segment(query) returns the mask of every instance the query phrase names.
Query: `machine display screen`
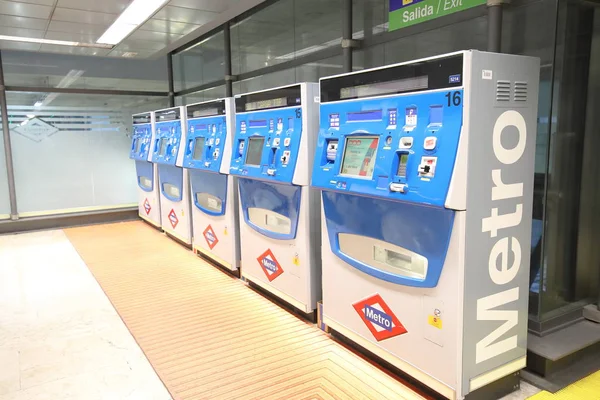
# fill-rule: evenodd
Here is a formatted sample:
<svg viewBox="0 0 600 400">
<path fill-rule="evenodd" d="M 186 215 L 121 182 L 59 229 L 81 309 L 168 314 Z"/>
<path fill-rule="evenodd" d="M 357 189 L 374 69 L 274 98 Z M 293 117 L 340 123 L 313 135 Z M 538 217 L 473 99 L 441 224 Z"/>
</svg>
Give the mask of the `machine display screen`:
<svg viewBox="0 0 600 400">
<path fill-rule="evenodd" d="M 346 138 L 344 152 L 340 174 L 353 177 L 366 178 L 370 179 L 373 175 L 377 152 L 379 138 L 374 136 L 354 136 Z"/>
<path fill-rule="evenodd" d="M 278 98 L 268 99 L 259 101 L 249 102 L 245 104 L 245 111 L 253 111 L 287 106 L 287 97 L 280 97 Z"/>
<path fill-rule="evenodd" d="M 262 157 L 262 154 L 264 146 L 265 138 L 257 136 L 258 137 L 252 137 L 248 139 L 248 145 L 246 151 L 246 155 L 245 164 L 255 166 L 260 166 Z"/>
<path fill-rule="evenodd" d="M 350 99 L 385 95 L 427 89 L 429 84 L 427 75 L 420 76 L 401 79 L 391 81 L 381 82 L 357 86 L 341 88 L 340 92 L 340 99 Z"/>
<path fill-rule="evenodd" d="M 409 155 L 407 154 L 409 153 L 404 153 L 400 154 L 398 170 L 396 175 L 400 177 L 406 177 L 407 164 Z"/>
<path fill-rule="evenodd" d="M 267 126 L 267 121 L 265 120 L 250 120 L 249 122 L 249 126 L 252 128 L 266 128 Z"/>
<path fill-rule="evenodd" d="M 136 139 L 135 152 L 135 153 L 139 153 L 141 147 L 142 141 L 140 138 Z"/>
<path fill-rule="evenodd" d="M 352 112 L 347 114 L 347 121 L 350 122 L 376 121 L 382 120 L 382 110 L 373 110 L 369 111 Z"/>
<path fill-rule="evenodd" d="M 162 138 L 160 142 L 159 153 L 160 156 L 166 156 L 167 144 L 168 139 L 166 138 Z"/>
<path fill-rule="evenodd" d="M 192 154 L 192 159 L 195 160 L 201 160 L 202 158 L 205 142 L 205 138 L 203 137 L 199 137 L 195 139 L 193 155 Z"/>
</svg>

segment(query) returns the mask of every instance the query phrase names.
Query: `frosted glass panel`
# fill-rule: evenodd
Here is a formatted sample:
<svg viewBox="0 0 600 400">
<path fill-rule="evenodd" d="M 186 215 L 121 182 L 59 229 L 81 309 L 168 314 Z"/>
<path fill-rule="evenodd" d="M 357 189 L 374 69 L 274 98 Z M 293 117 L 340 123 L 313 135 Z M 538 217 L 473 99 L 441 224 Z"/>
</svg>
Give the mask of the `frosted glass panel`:
<svg viewBox="0 0 600 400">
<path fill-rule="evenodd" d="M 3 143 L 1 139 L 2 135 L 1 124 L 0 125 L 0 220 L 9 218 L 10 210 L 6 169 L 5 157 Z"/>
<path fill-rule="evenodd" d="M 13 151 L 18 210 L 20 214 L 37 214 L 76 211 L 93 208 L 101 209 L 137 203 L 137 182 L 134 162 L 128 158 L 131 142 L 131 117 L 133 113 L 161 108 L 167 105 L 166 98 L 150 98 L 134 96 L 110 96 L 30 93 L 8 93 L 8 109 Z"/>
</svg>

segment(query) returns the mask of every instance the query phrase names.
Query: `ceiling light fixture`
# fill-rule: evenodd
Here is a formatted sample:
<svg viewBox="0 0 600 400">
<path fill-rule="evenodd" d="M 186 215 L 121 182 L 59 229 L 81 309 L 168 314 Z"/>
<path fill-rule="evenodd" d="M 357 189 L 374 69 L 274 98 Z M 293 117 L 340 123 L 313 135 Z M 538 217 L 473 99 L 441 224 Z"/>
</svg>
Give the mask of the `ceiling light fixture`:
<svg viewBox="0 0 600 400">
<path fill-rule="evenodd" d="M 139 26 L 166 4 L 169 0 L 134 0 L 121 14 L 117 19 L 103 34 L 97 41 L 97 43 L 115 45 L 119 43 Z"/>
<path fill-rule="evenodd" d="M 12 41 L 33 43 L 46 44 L 67 46 L 82 47 L 103 48 L 112 49 L 113 45 L 90 43 L 86 43 L 70 41 L 55 40 L 38 38 L 23 37 L 17 36 L 0 35 L 0 40 Z"/>
</svg>

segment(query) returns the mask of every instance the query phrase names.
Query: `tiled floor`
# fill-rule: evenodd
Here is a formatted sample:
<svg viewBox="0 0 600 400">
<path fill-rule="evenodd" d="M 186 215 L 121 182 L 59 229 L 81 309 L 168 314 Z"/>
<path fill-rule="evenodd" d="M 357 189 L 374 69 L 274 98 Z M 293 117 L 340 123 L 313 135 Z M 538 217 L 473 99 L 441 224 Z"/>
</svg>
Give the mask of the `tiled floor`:
<svg viewBox="0 0 600 400">
<path fill-rule="evenodd" d="M 0 236 L 0 400 L 13 400 L 136 399 L 170 399 L 169 394 L 108 300 L 62 231 L 48 231 L 24 235 Z"/>
<path fill-rule="evenodd" d="M 62 230 L 22 235 L 0 236 L 0 400 L 93 400 L 97 399 L 124 400 L 165 400 L 171 397 L 92 275 Z M 374 376 L 383 386 L 377 390 L 385 390 L 397 397 L 411 398 L 406 389 L 321 334 L 304 325 L 252 291 L 243 289 L 240 295 L 288 319 L 287 325 L 299 326 L 308 332 L 304 335 L 326 344 L 327 356 L 318 362 L 328 363 L 325 368 L 310 372 L 297 371 L 303 383 L 281 382 L 287 389 L 273 393 L 294 395 L 298 398 L 354 398 L 357 393 L 368 389 L 358 376 Z M 211 378 L 204 383 L 197 370 L 191 379 L 187 370 L 178 378 L 174 375 L 170 384 L 175 388 L 181 383 L 182 394 L 191 390 L 204 390 L 220 372 L 217 364 L 240 358 L 233 353 L 225 361 L 225 348 L 223 353 L 206 372 Z M 251 397 L 277 389 L 252 379 L 255 370 L 247 371 L 242 366 L 240 371 L 229 370 L 223 377 L 230 385 L 241 384 Z M 234 291 L 235 282 L 211 267 L 203 272 L 193 272 Z M 224 395 L 234 395 L 229 387 L 222 382 L 209 392 L 201 391 L 195 395 L 200 398 L 213 398 L 216 391 L 222 390 Z M 104 238 L 95 230 L 88 239 L 88 246 L 106 246 L 113 232 Z M 147 289 L 148 279 L 139 276 L 126 285 L 133 291 Z M 521 400 L 536 392 L 535 388 L 525 384 L 521 391 L 506 399 Z M 164 237 L 165 247 L 174 247 L 184 259 L 199 261 Z M 341 390 L 331 382 L 353 382 Z M 113 270 L 132 262 L 129 258 L 113 266 Z M 178 279 L 189 284 L 190 276 L 183 274 Z M 295 350 L 298 357 L 308 343 Z M 165 371 L 164 360 L 154 355 Z M 124 274 L 112 275 L 120 280 L 126 278 Z M 181 290 L 176 298 L 180 302 L 184 294 Z M 118 246 L 113 245 L 112 251 L 118 251 Z M 177 359 L 171 354 L 163 357 Z"/>
</svg>

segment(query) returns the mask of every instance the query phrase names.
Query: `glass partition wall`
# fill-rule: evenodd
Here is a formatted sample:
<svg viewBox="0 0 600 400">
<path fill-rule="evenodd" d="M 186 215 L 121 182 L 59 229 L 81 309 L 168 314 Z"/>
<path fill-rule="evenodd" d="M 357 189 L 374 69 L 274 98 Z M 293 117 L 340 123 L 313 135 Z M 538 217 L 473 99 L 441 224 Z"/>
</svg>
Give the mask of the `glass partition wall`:
<svg viewBox="0 0 600 400">
<path fill-rule="evenodd" d="M 18 219 L 130 208 L 137 205 L 136 179 L 134 163 L 129 159 L 131 140 L 131 114 L 168 107 L 167 59 L 144 60 L 11 51 L 2 51 L 2 63 L 4 74 L 8 126 L 10 136 L 17 211 Z M 4 148 L 0 141 L 0 219 L 8 217 L 10 211 Z"/>
<path fill-rule="evenodd" d="M 532 233 L 531 244 L 530 331 L 542 335 L 581 317 L 582 305 L 597 300 L 600 275 L 600 184 L 600 159 L 593 154 L 600 145 L 600 114 L 592 111 L 600 109 L 600 20 L 597 3 L 574 0 L 516 0 L 504 7 L 502 29 L 502 52 L 540 57 L 541 62 Z M 311 0 L 279 0 L 269 2 L 229 22 L 232 82 L 226 82 L 225 27 L 200 39 L 191 47 L 172 55 L 176 86 L 186 90 L 177 99 L 179 105 L 221 97 L 226 93 L 225 85 L 231 84 L 233 95 L 303 81 L 316 81 L 321 77 L 346 72 L 341 47 L 344 23 L 350 23 L 352 38 L 361 43 L 352 52 L 351 70 L 370 68 L 465 49 L 486 50 L 488 23 L 486 5 L 392 32 L 388 28 L 389 0 Z M 352 5 L 351 23 L 345 20 L 344 8 Z"/>
</svg>

